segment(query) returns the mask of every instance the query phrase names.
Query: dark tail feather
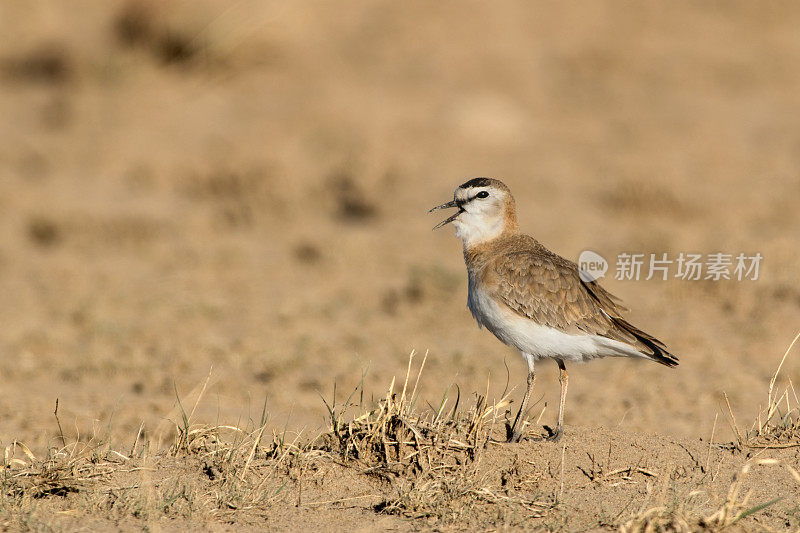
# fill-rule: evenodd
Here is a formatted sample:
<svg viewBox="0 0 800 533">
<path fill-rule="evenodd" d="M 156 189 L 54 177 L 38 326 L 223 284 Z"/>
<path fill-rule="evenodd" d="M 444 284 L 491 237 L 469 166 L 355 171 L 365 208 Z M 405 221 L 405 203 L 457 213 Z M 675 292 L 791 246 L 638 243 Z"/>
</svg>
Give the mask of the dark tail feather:
<svg viewBox="0 0 800 533">
<path fill-rule="evenodd" d="M 621 318 L 611 318 L 617 326 L 635 337 L 635 339 L 653 353 L 648 353 L 642 352 L 649 358 L 654 361 L 669 367 L 674 367 L 678 365 L 678 357 L 670 353 L 662 342 L 650 335 L 640 330 L 628 322 Z"/>
</svg>

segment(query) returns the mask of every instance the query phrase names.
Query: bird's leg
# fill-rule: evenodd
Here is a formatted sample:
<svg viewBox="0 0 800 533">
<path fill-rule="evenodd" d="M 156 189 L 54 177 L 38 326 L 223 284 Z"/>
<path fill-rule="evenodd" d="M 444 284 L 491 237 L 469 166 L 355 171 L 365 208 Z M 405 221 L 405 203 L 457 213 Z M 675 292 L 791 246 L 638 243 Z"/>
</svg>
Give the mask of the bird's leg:
<svg viewBox="0 0 800 533">
<path fill-rule="evenodd" d="M 528 403 L 533 387 L 535 381 L 534 364 L 532 356 L 525 354 L 523 354 L 528 364 L 529 369 L 527 377 L 527 387 L 519 410 L 515 418 L 513 426 L 509 429 L 507 425 L 507 442 L 519 442 L 522 435 L 522 428 L 524 425 L 524 418 Z"/>
<path fill-rule="evenodd" d="M 558 441 L 561 437 L 563 433 L 563 417 L 568 384 L 568 375 L 564 363 L 561 359 L 556 359 L 559 369 L 559 379 L 561 386 L 560 400 L 557 425 L 556 430 L 547 439 L 553 441 Z"/>
</svg>

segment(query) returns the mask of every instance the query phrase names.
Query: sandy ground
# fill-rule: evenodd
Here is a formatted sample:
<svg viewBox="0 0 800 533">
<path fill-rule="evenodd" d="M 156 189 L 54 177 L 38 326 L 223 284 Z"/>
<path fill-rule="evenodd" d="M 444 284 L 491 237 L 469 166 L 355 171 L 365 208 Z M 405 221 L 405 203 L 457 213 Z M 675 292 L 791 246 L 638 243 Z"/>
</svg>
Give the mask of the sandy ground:
<svg viewBox="0 0 800 533">
<path fill-rule="evenodd" d="M 758 281 L 614 280 L 612 271 L 602 283 L 631 307 L 630 321 L 665 341 L 682 363 L 673 370 L 642 361 L 605 360 L 570 368 L 566 443 L 579 456 L 612 433 L 615 443 L 708 440 L 716 420 L 716 441 L 732 440 L 724 392 L 740 425 L 748 428 L 766 399 L 767 383 L 800 324 L 800 290 L 797 285 L 800 168 L 800 11 L 794 3 L 591 3 L 576 7 L 554 3 L 282 2 L 34 2 L 7 0 L 0 7 L 0 420 L 0 445 L 21 441 L 40 454 L 55 444 L 55 400 L 64 432 L 80 440 L 103 434 L 115 445 L 129 446 L 143 422 L 147 439 L 171 439 L 176 395 L 187 395 L 213 376 L 194 419 L 210 423 L 258 419 L 265 400 L 272 427 L 314 436 L 327 426 L 322 396 L 345 395 L 362 380 L 380 397 L 393 376 L 404 374 L 410 351 L 430 352 L 419 395 L 434 405 L 451 384 L 466 398 L 485 390 L 498 399 L 508 384 L 519 399 L 525 368 L 519 355 L 476 327 L 465 306 L 466 280 L 459 243 L 448 229 L 430 232 L 439 217 L 425 214 L 468 178 L 487 175 L 503 179 L 515 193 L 522 228 L 568 259 L 588 248 L 613 261 L 618 253 L 759 253 L 764 257 Z M 535 410 L 552 424 L 558 389 L 556 366 L 539 364 Z M 800 364 L 795 356 L 786 361 L 781 376 L 800 383 Z M 542 447 L 524 451 L 529 459 L 556 451 Z M 575 506 L 575 523 L 596 512 Z"/>
</svg>

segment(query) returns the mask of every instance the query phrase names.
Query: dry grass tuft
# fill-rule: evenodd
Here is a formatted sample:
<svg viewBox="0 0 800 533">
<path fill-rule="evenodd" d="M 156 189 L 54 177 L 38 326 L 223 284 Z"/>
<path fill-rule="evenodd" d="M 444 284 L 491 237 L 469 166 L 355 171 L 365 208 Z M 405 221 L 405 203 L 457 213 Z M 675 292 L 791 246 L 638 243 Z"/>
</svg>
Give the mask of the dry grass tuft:
<svg viewBox="0 0 800 533">
<path fill-rule="evenodd" d="M 144 427 L 140 428 L 128 453 L 113 450 L 109 440 L 93 436 L 85 443 L 78 434 L 73 438 L 64 435 L 58 422 L 60 435 L 56 439 L 64 446 L 51 448 L 43 459 L 38 458 L 24 443 L 14 442 L 5 447 L 0 485 L 0 526 L 52 529 L 54 517 L 59 513 L 70 516 L 99 511 L 109 518 L 134 517 L 147 521 L 165 517 L 179 518 L 200 517 L 219 519 L 239 509 L 266 510 L 287 484 L 285 473 L 292 458 L 304 452 L 294 443 L 286 442 L 285 435 L 273 435 L 271 441 L 265 442 L 266 408 L 258 423 L 242 428 L 230 425 L 209 426 L 190 422 L 211 378 L 209 374 L 190 413 L 186 413 L 179 397 L 177 403 L 180 419 L 175 425 L 175 441 L 161 450 L 151 441 L 143 442 Z M 32 518 L 45 500 L 48 504 L 47 511 L 40 511 L 47 517 L 41 521 Z"/>
<path fill-rule="evenodd" d="M 53 530 L 53 514 L 43 509 L 66 506 L 69 502 L 79 501 L 86 513 L 99 510 L 120 514 L 119 492 L 114 492 L 114 484 L 107 481 L 113 476 L 124 476 L 143 469 L 129 457 L 112 449 L 102 440 L 94 436 L 86 443 L 77 439 L 58 448 L 51 448 L 44 457 L 39 458 L 22 442 L 14 442 L 5 447 L 0 482 L 0 528 L 16 530 Z M 143 516 L 141 505 L 137 504 L 133 509 L 121 513 Z"/>
<path fill-rule="evenodd" d="M 20 442 L 14 442 L 4 448 L 2 490 L 4 495 L 13 498 L 22 498 L 40 499 L 50 496 L 65 496 L 70 493 L 79 492 L 85 482 L 107 470 L 111 466 L 91 443 L 83 445 L 76 442 L 57 450 L 52 450 L 44 460 L 39 460 L 27 446 Z"/>
<path fill-rule="evenodd" d="M 790 379 L 781 394 L 777 393 L 775 387 L 778 377 L 789 354 L 800 337 L 799 332 L 788 347 L 770 381 L 766 406 L 760 409 L 751 429 L 743 433 L 738 428 L 729 405 L 729 413 L 736 436 L 740 446 L 765 449 L 774 448 L 788 448 L 800 446 L 800 401 Z"/>
<path fill-rule="evenodd" d="M 199 459 L 202 472 L 211 483 L 208 502 L 214 516 L 220 516 L 234 511 L 259 509 L 263 511 L 279 496 L 288 483 L 285 476 L 300 455 L 312 455 L 314 451 L 298 445 L 299 435 L 291 442 L 287 442 L 285 432 L 280 435 L 273 433 L 270 440 L 265 439 L 268 416 L 265 400 L 259 423 L 251 423 L 249 427 L 240 427 L 232 425 L 217 425 L 193 424 L 191 419 L 206 390 L 211 377 L 210 372 L 198 395 L 192 410 L 187 414 L 179 398 L 177 398 L 180 420 L 176 425 L 175 442 L 162 454 L 168 457 L 177 458 L 189 457 Z"/>
<path fill-rule="evenodd" d="M 412 351 L 402 389 L 398 391 L 394 379 L 385 396 L 374 410 L 365 410 L 363 406 L 363 380 L 341 407 L 325 402 L 330 416 L 330 431 L 318 439 L 317 446 L 338 454 L 343 462 L 358 464 L 364 473 L 378 476 L 393 483 L 396 495 L 379 503 L 375 508 L 380 512 L 416 518 L 429 517 L 454 523 L 485 503 L 494 504 L 529 518 L 542 516 L 553 504 L 520 495 L 510 489 L 500 490 L 493 487 L 492 477 L 481 469 L 482 452 L 495 441 L 492 437 L 501 410 L 510 403 L 507 396 L 494 403 L 487 402 L 487 395 L 478 395 L 474 404 L 464 410 L 459 410 L 459 397 L 450 408 L 447 392 L 437 407 L 422 411 L 417 409 L 417 386 L 427 358 L 426 352 L 410 391 L 409 384 L 415 355 Z M 360 415 L 349 422 L 344 422 L 344 415 L 352 399 L 359 392 Z"/>
<path fill-rule="evenodd" d="M 668 531 L 681 532 L 704 531 L 721 531 L 740 526 L 742 520 L 763 510 L 780 501 L 780 497 L 755 505 L 750 505 L 752 490 L 743 491 L 744 479 L 754 466 L 769 466 L 780 465 L 779 461 L 772 459 L 764 459 L 755 461 L 748 461 L 734 476 L 723 503 L 713 512 L 704 511 L 706 502 L 705 491 L 697 489 L 693 490 L 684 498 L 679 501 L 668 504 L 663 504 L 645 509 L 646 505 L 634 516 L 619 526 L 622 533 L 644 533 Z M 795 470 L 786 464 L 788 470 L 796 480 L 800 482 Z"/>
<path fill-rule="evenodd" d="M 446 394 L 438 409 L 421 413 L 416 410 L 416 388 L 425 363 L 423 358 L 412 392 L 408 388 L 414 353 L 411 353 L 407 374 L 401 391 L 395 391 L 395 379 L 391 383 L 386 395 L 379 403 L 377 408 L 366 411 L 361 400 L 361 414 L 346 424 L 343 417 L 354 395 L 360 392 L 363 399 L 363 380 L 337 413 L 339 406 L 325 402 L 330 414 L 330 433 L 322 436 L 320 441 L 326 443 L 325 447 L 340 454 L 345 461 L 356 460 L 368 467 L 380 467 L 397 475 L 409 472 L 426 472 L 433 469 L 448 469 L 476 460 L 480 452 L 488 443 L 490 431 L 484 431 L 486 424 L 493 426 L 499 409 L 508 404 L 506 397 L 494 405 L 488 405 L 485 397 L 479 396 L 475 404 L 465 412 L 458 412 L 458 399 L 451 409 L 446 409 L 448 401 Z"/>
</svg>

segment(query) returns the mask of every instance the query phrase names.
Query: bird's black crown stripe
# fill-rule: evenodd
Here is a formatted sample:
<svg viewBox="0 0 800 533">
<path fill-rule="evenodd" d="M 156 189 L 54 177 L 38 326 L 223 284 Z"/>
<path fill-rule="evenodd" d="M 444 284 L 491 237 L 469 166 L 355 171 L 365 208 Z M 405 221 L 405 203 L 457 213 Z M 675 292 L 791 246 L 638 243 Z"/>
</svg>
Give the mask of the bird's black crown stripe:
<svg viewBox="0 0 800 533">
<path fill-rule="evenodd" d="M 461 185 L 461 188 L 485 187 L 492 185 L 492 181 L 490 178 L 482 177 L 477 177 L 479 178 L 474 178 L 468 181 Z"/>
</svg>

